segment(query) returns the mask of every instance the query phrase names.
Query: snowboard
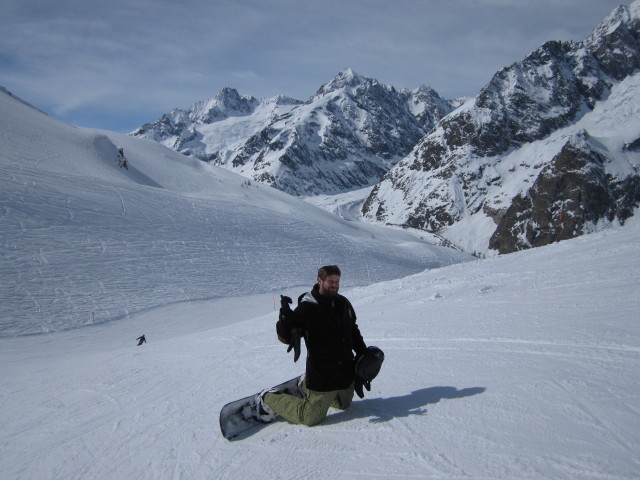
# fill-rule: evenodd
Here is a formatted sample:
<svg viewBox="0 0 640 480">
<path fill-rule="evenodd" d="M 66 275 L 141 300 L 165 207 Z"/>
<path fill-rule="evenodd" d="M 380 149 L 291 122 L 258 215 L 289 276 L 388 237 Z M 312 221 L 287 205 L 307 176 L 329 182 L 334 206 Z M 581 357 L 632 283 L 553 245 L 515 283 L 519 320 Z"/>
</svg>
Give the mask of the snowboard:
<svg viewBox="0 0 640 480">
<path fill-rule="evenodd" d="M 220 427 L 222 435 L 229 440 L 237 439 L 238 437 L 251 431 L 256 428 L 267 424 L 256 419 L 256 408 L 257 410 L 256 397 L 260 392 L 231 402 L 225 405 L 220 412 Z M 299 376 L 297 376 L 272 388 L 278 392 L 296 396 L 302 398 L 303 394 L 299 389 L 298 384 Z"/>
</svg>

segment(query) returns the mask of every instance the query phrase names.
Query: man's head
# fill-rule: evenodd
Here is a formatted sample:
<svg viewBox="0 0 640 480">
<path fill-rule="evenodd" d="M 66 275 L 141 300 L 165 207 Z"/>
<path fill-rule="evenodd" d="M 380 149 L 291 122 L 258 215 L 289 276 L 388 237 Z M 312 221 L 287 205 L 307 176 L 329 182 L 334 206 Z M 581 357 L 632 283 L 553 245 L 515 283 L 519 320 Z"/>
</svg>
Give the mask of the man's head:
<svg viewBox="0 0 640 480">
<path fill-rule="evenodd" d="M 337 265 L 323 266 L 318 271 L 318 277 L 317 282 L 319 286 L 319 293 L 325 296 L 332 297 L 338 294 L 341 272 Z"/>
</svg>

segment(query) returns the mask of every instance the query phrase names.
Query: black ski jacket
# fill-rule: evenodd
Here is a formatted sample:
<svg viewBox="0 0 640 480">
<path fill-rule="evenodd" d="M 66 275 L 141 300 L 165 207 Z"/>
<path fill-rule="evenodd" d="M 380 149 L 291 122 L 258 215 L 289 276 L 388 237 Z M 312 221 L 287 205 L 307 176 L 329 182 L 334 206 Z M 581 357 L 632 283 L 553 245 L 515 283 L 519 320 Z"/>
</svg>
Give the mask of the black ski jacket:
<svg viewBox="0 0 640 480">
<path fill-rule="evenodd" d="M 349 387 L 354 380 L 355 369 L 353 352 L 360 354 L 365 352 L 366 346 L 356 322 L 356 314 L 351 304 L 347 298 L 339 294 L 335 297 L 331 298 L 320 295 L 318 283 L 311 291 L 300 297 L 299 303 L 295 310 L 290 327 L 298 327 L 303 329 L 307 350 L 306 373 L 306 384 L 309 389 L 322 392 L 345 389 Z"/>
</svg>

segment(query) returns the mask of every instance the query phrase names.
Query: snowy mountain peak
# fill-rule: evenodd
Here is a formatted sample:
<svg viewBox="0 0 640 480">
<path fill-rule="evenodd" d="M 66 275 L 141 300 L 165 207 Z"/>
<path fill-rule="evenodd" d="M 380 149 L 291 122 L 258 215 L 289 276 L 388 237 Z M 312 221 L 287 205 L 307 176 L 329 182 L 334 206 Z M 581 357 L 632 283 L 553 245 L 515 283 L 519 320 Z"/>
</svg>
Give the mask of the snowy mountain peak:
<svg viewBox="0 0 640 480">
<path fill-rule="evenodd" d="M 431 130 L 439 120 L 448 114 L 453 110 L 453 103 L 443 98 L 431 87 L 427 85 L 422 85 L 416 89 L 411 90 L 407 89 L 401 91 L 402 95 L 406 96 L 407 100 L 407 104 L 412 114 L 416 116 L 425 127 L 427 131 Z"/>
<path fill-rule="evenodd" d="M 290 105 L 288 106 L 293 106 L 302 104 L 303 102 L 299 100 L 283 95 L 278 95 L 276 96 L 267 98 L 262 100 L 262 104 L 272 104 L 285 106 Z"/>
<path fill-rule="evenodd" d="M 241 96 L 236 89 L 225 87 L 212 99 L 194 104 L 191 110 L 190 120 L 200 123 L 209 123 L 232 116 L 250 115 L 261 101 L 252 96 Z"/>
<path fill-rule="evenodd" d="M 234 171 L 295 195 L 312 195 L 338 193 L 373 185 L 403 156 L 407 154 L 419 139 L 443 116 L 451 110 L 451 106 L 434 91 L 419 90 L 419 95 L 409 92 L 399 92 L 392 87 L 380 84 L 377 80 L 359 75 L 348 69 L 339 73 L 333 80 L 322 86 L 310 100 L 273 121 L 246 141 L 231 162 Z"/>
<path fill-rule="evenodd" d="M 347 68 L 337 74 L 335 78 L 321 87 L 313 98 L 317 98 L 332 92 L 347 88 L 354 89 L 366 83 L 377 83 L 377 80 L 360 75 L 355 72 L 350 68 Z"/>
<path fill-rule="evenodd" d="M 175 142 L 176 137 L 184 137 L 184 130 L 188 128 L 190 136 L 193 131 L 193 125 L 208 124 L 236 116 L 244 116 L 252 114 L 261 102 L 253 96 L 246 95 L 241 96 L 235 88 L 224 87 L 215 97 L 195 103 L 188 109 L 175 108 L 152 123 L 148 123 L 135 130 L 132 135 L 146 138 L 160 142 L 169 146 Z M 170 145 L 166 144 L 169 138 Z"/>
<path fill-rule="evenodd" d="M 589 53 L 600 64 L 600 68 L 607 74 L 618 80 L 625 78 L 630 72 L 640 68 L 640 56 L 638 52 L 640 44 L 639 34 L 640 30 L 640 1 L 635 0 L 629 7 L 622 5 L 613 10 L 592 32 L 583 43 Z"/>
<path fill-rule="evenodd" d="M 621 5 L 616 8 L 599 23 L 594 29 L 587 41 L 594 37 L 609 35 L 622 25 L 628 25 L 632 22 L 640 19 L 640 0 L 634 0 L 629 6 Z"/>
</svg>

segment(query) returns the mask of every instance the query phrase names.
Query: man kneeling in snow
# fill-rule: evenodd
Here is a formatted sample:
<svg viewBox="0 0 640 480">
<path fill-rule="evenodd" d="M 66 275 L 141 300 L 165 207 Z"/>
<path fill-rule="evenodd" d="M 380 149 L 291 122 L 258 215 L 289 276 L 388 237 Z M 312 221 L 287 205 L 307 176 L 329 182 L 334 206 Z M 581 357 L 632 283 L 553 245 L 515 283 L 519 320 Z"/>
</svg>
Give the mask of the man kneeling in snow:
<svg viewBox="0 0 640 480">
<path fill-rule="evenodd" d="M 333 265 L 319 268 L 316 284 L 311 291 L 300 296 L 296 309 L 292 312 L 288 305 L 292 300 L 283 296 L 283 306 L 277 325 L 278 338 L 283 342 L 290 345 L 289 350 L 295 349 L 294 361 L 298 359 L 300 336 L 304 337 L 307 350 L 306 373 L 299 380 L 300 397 L 272 390 L 266 390 L 257 395 L 259 420 L 266 423 L 274 420 L 278 414 L 293 423 L 311 426 L 318 424 L 325 418 L 330 407 L 344 410 L 351 405 L 355 390 L 362 399 L 364 385 L 369 391 L 371 378 L 364 378 L 356 373 L 356 362 L 360 359 L 371 358 L 377 354 L 378 371 L 384 357 L 381 351 L 375 347 L 367 348 L 356 322 L 356 314 L 349 300 L 338 293 L 341 275 L 340 267 Z"/>
</svg>

